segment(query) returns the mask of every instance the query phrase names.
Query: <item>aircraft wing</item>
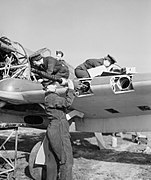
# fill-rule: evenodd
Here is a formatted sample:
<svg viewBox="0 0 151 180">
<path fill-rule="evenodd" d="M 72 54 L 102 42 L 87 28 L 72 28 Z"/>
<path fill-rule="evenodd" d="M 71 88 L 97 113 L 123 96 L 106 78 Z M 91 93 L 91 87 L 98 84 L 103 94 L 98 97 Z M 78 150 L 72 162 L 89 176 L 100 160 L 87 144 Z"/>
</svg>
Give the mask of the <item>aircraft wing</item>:
<svg viewBox="0 0 151 180">
<path fill-rule="evenodd" d="M 138 73 L 116 74 L 108 72 L 106 76 L 101 76 L 83 79 L 77 79 L 73 80 L 75 85 L 76 97 L 70 110 L 77 110 L 74 112 L 79 112 L 73 116 L 77 130 L 83 131 L 102 132 L 131 131 L 151 130 L 151 73 Z M 36 78 L 30 71 L 30 66 L 29 57 L 32 53 L 32 51 L 26 50 L 19 43 L 13 42 L 5 38 L 0 38 L 0 118 L 0 123 L 5 122 L 11 122 L 24 123 L 35 126 L 44 127 L 47 123 L 44 112 L 41 105 L 44 101 L 45 93 L 42 84 L 38 82 Z M 63 96 L 66 88 L 58 87 L 58 93 Z M 74 69 L 69 65 L 70 73 L 70 78 L 74 79 Z M 84 115 L 82 119 L 79 115 L 80 112 Z"/>
<path fill-rule="evenodd" d="M 84 113 L 84 117 L 82 120 L 76 121 L 76 126 L 79 131 L 84 130 L 82 131 L 104 132 L 108 132 L 131 131 L 140 131 L 147 130 L 145 131 L 151 130 L 151 73 L 138 73 L 131 75 L 119 75 L 103 77 L 94 77 L 91 81 L 91 79 L 87 80 L 90 84 L 91 89 L 85 93 L 81 94 L 76 98 L 74 102 L 73 107 Z"/>
<path fill-rule="evenodd" d="M 41 83 L 35 82 L 29 80 L 13 78 L 7 78 L 0 81 L 0 100 L 3 101 L 14 104 L 27 104 L 40 103 L 44 102 L 44 98 L 45 94 L 42 86 Z"/>
<path fill-rule="evenodd" d="M 80 81 L 83 85 L 86 81 L 91 86 L 86 91 L 80 92 L 80 90 L 76 90 L 76 97 L 74 101 L 71 109 L 75 109 L 75 110 L 84 114 L 84 116 L 82 119 L 75 115 L 74 119 L 76 124 L 77 130 L 83 131 L 102 132 L 130 131 L 150 130 L 151 128 L 151 89 L 151 73 L 141 74 L 137 73 L 132 75 L 121 75 L 109 76 L 97 77 L 85 79 L 78 79 L 73 81 L 77 85 Z M 20 113 L 24 114 L 22 122 L 30 123 L 34 125 L 32 116 L 38 116 L 38 112 L 39 112 L 41 119 L 40 123 L 41 125 L 46 122 L 42 120 L 43 118 L 44 112 L 40 111 L 35 112 L 31 104 L 39 104 L 44 102 L 44 92 L 40 83 L 34 82 L 27 80 L 12 78 L 8 78 L 0 81 L 0 100 L 10 105 L 6 105 L 1 108 L 1 112 L 13 112 L 18 113 L 17 110 L 24 106 L 26 107 L 30 105 L 32 107 L 30 112 L 26 113 L 22 109 Z M 58 93 L 62 96 L 67 88 L 59 88 Z M 16 107 L 14 112 L 13 107 Z"/>
</svg>

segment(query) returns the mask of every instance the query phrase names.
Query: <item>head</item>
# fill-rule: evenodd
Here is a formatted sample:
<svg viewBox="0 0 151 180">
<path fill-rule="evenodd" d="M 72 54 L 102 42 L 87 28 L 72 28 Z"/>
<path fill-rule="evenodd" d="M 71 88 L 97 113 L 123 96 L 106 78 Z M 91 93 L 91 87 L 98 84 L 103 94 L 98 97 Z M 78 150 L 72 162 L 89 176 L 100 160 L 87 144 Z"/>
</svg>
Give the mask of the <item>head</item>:
<svg viewBox="0 0 151 180">
<path fill-rule="evenodd" d="M 37 55 L 39 56 L 34 57 L 32 61 L 34 62 L 32 63 L 38 66 L 41 66 L 39 65 L 43 64 L 43 59 L 41 55 Z"/>
<path fill-rule="evenodd" d="M 61 60 L 63 56 L 64 55 L 62 51 L 56 51 L 56 56 L 57 60 Z"/>
<path fill-rule="evenodd" d="M 116 63 L 116 60 L 112 57 L 110 55 L 106 55 L 108 56 L 104 57 L 104 66 L 108 67 L 113 64 Z"/>
</svg>

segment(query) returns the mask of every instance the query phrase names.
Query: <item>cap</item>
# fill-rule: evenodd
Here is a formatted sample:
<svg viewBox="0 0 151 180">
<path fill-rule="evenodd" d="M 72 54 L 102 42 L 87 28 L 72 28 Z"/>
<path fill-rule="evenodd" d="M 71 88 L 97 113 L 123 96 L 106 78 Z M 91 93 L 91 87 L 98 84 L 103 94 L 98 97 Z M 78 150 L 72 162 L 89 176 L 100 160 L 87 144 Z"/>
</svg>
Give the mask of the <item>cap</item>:
<svg viewBox="0 0 151 180">
<path fill-rule="evenodd" d="M 38 61 L 42 59 L 42 58 L 41 54 L 34 54 L 30 56 L 29 59 L 33 61 Z"/>
<path fill-rule="evenodd" d="M 112 65 L 113 64 L 117 62 L 113 57 L 108 54 L 106 58 L 107 59 L 111 60 Z"/>
<path fill-rule="evenodd" d="M 56 51 L 56 55 L 61 54 L 61 57 L 63 57 L 63 55 L 64 55 L 62 51 Z"/>
</svg>

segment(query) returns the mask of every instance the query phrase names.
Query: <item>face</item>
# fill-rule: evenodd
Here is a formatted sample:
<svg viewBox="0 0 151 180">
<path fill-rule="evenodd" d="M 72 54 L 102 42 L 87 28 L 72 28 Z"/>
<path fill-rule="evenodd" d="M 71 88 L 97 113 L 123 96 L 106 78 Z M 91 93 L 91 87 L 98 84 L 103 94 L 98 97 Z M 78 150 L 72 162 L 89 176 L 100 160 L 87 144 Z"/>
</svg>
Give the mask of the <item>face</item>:
<svg viewBox="0 0 151 180">
<path fill-rule="evenodd" d="M 109 67 L 111 64 L 110 60 L 106 59 L 104 61 L 104 66 Z"/>
<path fill-rule="evenodd" d="M 57 54 L 56 56 L 57 60 L 61 60 L 62 59 L 62 55 L 61 54 Z"/>
<path fill-rule="evenodd" d="M 34 64 L 38 66 L 42 64 L 43 64 L 43 59 L 41 59 L 37 61 L 34 61 Z"/>
</svg>

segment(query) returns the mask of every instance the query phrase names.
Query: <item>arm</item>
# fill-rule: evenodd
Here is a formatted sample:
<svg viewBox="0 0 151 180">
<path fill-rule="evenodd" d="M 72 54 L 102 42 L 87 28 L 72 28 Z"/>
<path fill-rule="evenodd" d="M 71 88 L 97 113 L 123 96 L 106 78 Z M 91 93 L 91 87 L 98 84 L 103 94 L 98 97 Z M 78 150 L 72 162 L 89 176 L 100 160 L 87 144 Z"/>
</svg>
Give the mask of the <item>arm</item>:
<svg viewBox="0 0 151 180">
<path fill-rule="evenodd" d="M 86 64 L 90 67 L 94 68 L 95 67 L 103 65 L 103 58 L 99 59 L 90 59 L 86 60 Z"/>
<path fill-rule="evenodd" d="M 53 93 L 46 95 L 46 99 L 45 99 L 46 101 L 45 102 L 47 107 L 61 109 L 65 109 L 71 106 L 72 103 L 74 99 L 75 95 L 74 90 L 74 86 L 72 81 L 70 80 L 68 80 L 68 89 L 67 89 L 65 97 L 60 97 L 58 94 L 54 93 Z M 46 92 L 46 93 L 50 93 L 48 92 L 50 91 Z M 69 82 L 70 81 L 72 82 Z"/>
<path fill-rule="evenodd" d="M 75 98 L 74 85 L 72 81 L 73 80 L 68 79 L 68 89 L 67 89 L 65 98 L 61 97 L 58 98 L 60 98 L 59 103 L 56 103 L 56 107 L 61 108 L 61 107 L 66 108 L 70 107 L 73 102 L 74 98 Z"/>
<path fill-rule="evenodd" d="M 122 72 L 122 68 L 116 64 L 113 64 L 108 67 L 108 71 L 117 73 L 121 74 Z"/>
<path fill-rule="evenodd" d="M 31 72 L 32 70 L 32 72 L 37 74 L 42 77 L 45 78 L 55 81 L 60 82 L 58 83 L 62 83 L 62 82 L 61 78 L 58 78 L 54 75 L 52 75 L 46 72 L 37 70 L 38 69 L 34 69 L 32 68 Z"/>
<path fill-rule="evenodd" d="M 75 95 L 74 94 L 74 90 L 68 89 L 66 92 L 66 96 L 64 97 L 59 97 L 59 98 L 56 102 L 56 108 L 68 108 L 72 105 Z"/>
<path fill-rule="evenodd" d="M 47 65 L 48 66 L 46 71 L 47 73 L 47 74 L 51 75 L 53 73 L 55 65 L 56 65 L 57 61 L 56 59 L 50 56 L 48 57 L 47 57 L 43 60 L 46 61 Z"/>
<path fill-rule="evenodd" d="M 51 57 L 47 57 L 45 58 L 44 59 L 45 63 L 47 63 L 47 68 L 46 72 L 44 71 L 32 68 L 31 72 L 32 70 L 32 72 L 37 74 L 42 77 L 45 78 L 55 81 L 58 81 L 60 84 L 62 82 L 61 79 L 56 78 L 56 76 L 51 74 L 53 73 L 53 71 L 57 61 L 55 58 Z"/>
</svg>

